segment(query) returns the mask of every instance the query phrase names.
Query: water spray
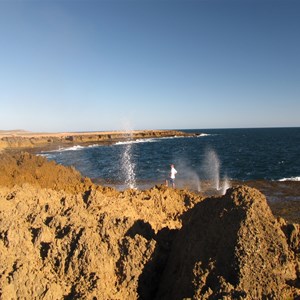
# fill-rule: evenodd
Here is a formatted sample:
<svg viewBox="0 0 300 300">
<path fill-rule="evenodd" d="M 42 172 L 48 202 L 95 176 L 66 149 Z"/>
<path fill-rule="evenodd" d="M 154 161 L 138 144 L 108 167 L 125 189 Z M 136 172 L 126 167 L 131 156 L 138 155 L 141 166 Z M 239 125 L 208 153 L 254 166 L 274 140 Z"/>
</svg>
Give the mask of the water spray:
<svg viewBox="0 0 300 300">
<path fill-rule="evenodd" d="M 225 194 L 228 188 L 230 188 L 230 184 L 228 179 L 226 175 L 223 180 L 222 185 L 221 191 L 222 195 L 226 195 Z"/>
<path fill-rule="evenodd" d="M 214 150 L 210 150 L 206 152 L 206 153 L 204 162 L 202 166 L 203 171 L 205 176 L 211 183 L 211 187 L 216 190 L 220 190 L 220 174 L 219 176 L 220 170 L 220 162 L 218 157 Z"/>
<path fill-rule="evenodd" d="M 221 163 L 216 152 L 214 150 L 210 149 L 205 153 L 205 155 L 204 160 L 202 164 L 202 169 L 203 175 L 208 181 L 208 189 L 210 190 L 214 190 L 223 195 L 225 194 L 227 189 L 230 187 L 230 183 L 226 175 L 221 181 L 220 177 L 220 169 Z"/>
<path fill-rule="evenodd" d="M 136 188 L 135 173 L 135 163 L 133 163 L 132 158 L 132 144 L 127 144 L 125 147 L 125 149 L 122 154 L 122 169 L 125 175 L 125 183 L 129 188 L 134 189 Z"/>
<path fill-rule="evenodd" d="M 125 134 L 126 136 L 129 140 L 129 143 L 125 145 L 125 147 L 121 157 L 122 167 L 123 174 L 125 175 L 125 185 L 131 189 L 136 189 L 136 185 L 135 164 L 133 161 L 133 157 L 132 150 L 133 145 L 130 141 L 132 141 L 132 130 L 129 128 L 128 121 L 125 127 Z"/>
</svg>

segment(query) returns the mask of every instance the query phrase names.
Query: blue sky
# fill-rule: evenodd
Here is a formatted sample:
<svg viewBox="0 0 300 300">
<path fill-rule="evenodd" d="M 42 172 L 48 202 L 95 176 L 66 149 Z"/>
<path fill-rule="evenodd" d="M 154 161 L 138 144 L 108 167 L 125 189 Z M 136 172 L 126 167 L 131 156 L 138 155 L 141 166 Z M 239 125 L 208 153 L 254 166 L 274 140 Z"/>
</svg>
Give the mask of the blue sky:
<svg viewBox="0 0 300 300">
<path fill-rule="evenodd" d="M 1 39 L 0 56 L 0 130 L 19 129 L 50 132 L 65 131 L 118 130 L 128 126 L 134 129 L 166 129 L 300 126 L 300 2 L 285 0 L 279 1 L 265 0 L 222 0 L 184 1 L 114 0 L 110 1 L 82 0 L 28 1 L 1 0 L 0 5 L 0 35 Z"/>
</svg>

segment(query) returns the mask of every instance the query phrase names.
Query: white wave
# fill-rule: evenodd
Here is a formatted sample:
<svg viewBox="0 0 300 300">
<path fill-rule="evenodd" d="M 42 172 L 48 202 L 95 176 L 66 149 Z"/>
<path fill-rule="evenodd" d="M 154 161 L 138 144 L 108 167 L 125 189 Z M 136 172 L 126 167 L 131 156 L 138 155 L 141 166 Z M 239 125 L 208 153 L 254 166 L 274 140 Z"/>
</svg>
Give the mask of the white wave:
<svg viewBox="0 0 300 300">
<path fill-rule="evenodd" d="M 163 137 L 149 138 L 133 140 L 125 141 L 120 141 L 115 143 L 114 145 L 124 145 L 140 143 L 157 142 L 158 142 L 162 140 L 174 139 L 183 138 L 192 138 L 195 136 L 173 136 L 171 137 Z"/>
<path fill-rule="evenodd" d="M 152 138 L 154 139 L 149 138 L 151 139 L 138 139 L 136 140 L 122 141 L 117 142 L 113 145 L 127 145 L 141 143 L 154 142 L 158 139 Z"/>
<path fill-rule="evenodd" d="M 98 147 L 99 147 L 99 144 L 93 144 L 91 145 L 86 146 L 89 148 Z"/>
<path fill-rule="evenodd" d="M 277 180 L 280 181 L 300 181 L 300 176 L 295 176 L 297 177 L 284 178 Z"/>
<path fill-rule="evenodd" d="M 212 134 L 202 133 L 197 136 L 198 137 L 204 137 L 209 136 Z"/>
<path fill-rule="evenodd" d="M 166 137 L 152 138 L 152 139 L 156 141 L 169 139 L 173 139 L 186 138 L 191 138 L 195 136 L 179 136 L 175 135 L 175 136 Z"/>
<path fill-rule="evenodd" d="M 46 153 L 37 153 L 37 156 L 41 156 L 47 158 L 48 159 L 53 157 L 53 155 Z"/>
<path fill-rule="evenodd" d="M 42 153 L 45 152 L 49 153 L 56 152 L 61 152 L 72 151 L 76 151 L 81 150 L 87 148 L 79 145 L 75 145 L 75 146 L 64 148 L 61 147 L 55 150 L 42 151 Z"/>
<path fill-rule="evenodd" d="M 76 151 L 81 150 L 85 148 L 87 148 L 79 145 L 76 145 L 71 147 L 65 148 L 60 149 L 60 151 Z"/>
<path fill-rule="evenodd" d="M 170 137 L 165 137 L 149 138 L 133 140 L 125 141 L 120 141 L 115 143 L 114 145 L 124 145 L 140 143 L 158 142 L 162 140 L 172 139 L 183 138 L 190 138 L 190 136 L 174 136 Z"/>
</svg>

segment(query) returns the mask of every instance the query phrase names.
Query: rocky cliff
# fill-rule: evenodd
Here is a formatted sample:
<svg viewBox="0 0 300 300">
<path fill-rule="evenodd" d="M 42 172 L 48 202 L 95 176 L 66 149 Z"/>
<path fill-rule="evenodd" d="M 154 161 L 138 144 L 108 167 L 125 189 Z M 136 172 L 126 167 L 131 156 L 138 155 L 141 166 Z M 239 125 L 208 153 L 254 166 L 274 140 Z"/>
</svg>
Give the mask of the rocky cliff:
<svg viewBox="0 0 300 300">
<path fill-rule="evenodd" d="M 26 153 L 12 155 L 4 154 L 0 156 L 0 299 L 181 299 L 185 298 L 204 299 L 300 299 L 300 265 L 299 224 L 287 224 L 285 220 L 274 217 L 263 194 L 257 190 L 246 186 L 239 186 L 229 189 L 224 197 L 205 198 L 184 190 L 174 190 L 160 185 L 146 191 L 130 190 L 122 192 L 94 185 L 88 178 L 82 178 L 76 170 L 67 168 Z"/>
<path fill-rule="evenodd" d="M 27 148 L 25 149 L 40 147 L 48 147 L 66 146 L 84 144 L 109 143 L 131 139 L 155 138 L 181 136 L 194 136 L 194 134 L 173 130 L 141 130 L 127 131 L 97 132 L 80 132 L 58 133 L 36 133 L 19 130 L 15 131 L 0 131 L 0 149 L 14 149 Z"/>
</svg>

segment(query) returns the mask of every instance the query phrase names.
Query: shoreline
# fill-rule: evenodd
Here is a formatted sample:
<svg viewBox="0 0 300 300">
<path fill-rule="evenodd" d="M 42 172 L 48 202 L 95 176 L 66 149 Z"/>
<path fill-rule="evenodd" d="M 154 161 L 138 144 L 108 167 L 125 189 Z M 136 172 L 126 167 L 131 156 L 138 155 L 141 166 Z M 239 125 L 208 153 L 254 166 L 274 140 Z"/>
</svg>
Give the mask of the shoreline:
<svg viewBox="0 0 300 300">
<path fill-rule="evenodd" d="M 276 217 L 281 217 L 292 223 L 300 223 L 300 181 L 275 181 L 263 179 L 259 180 L 228 180 L 228 189 L 237 186 L 248 186 L 256 189 L 265 195 L 268 203 Z M 223 196 L 227 189 L 225 190 L 221 188 L 218 190 L 210 188 L 208 182 L 206 185 L 202 183 L 202 188 L 199 190 L 193 185 L 181 180 L 176 180 L 176 190 L 187 190 L 202 197 L 219 197 Z M 97 178 L 90 178 L 94 184 L 104 187 L 113 188 L 120 192 L 128 191 L 128 186 L 123 182 L 119 182 Z M 164 180 L 138 180 L 136 183 L 136 191 L 146 191 L 155 187 L 164 186 Z"/>
<path fill-rule="evenodd" d="M 229 188 L 223 196 L 204 196 L 186 190 L 167 188 L 163 184 L 144 191 L 131 189 L 120 192 L 112 188 L 95 185 L 90 178 L 84 177 L 74 168 L 59 165 L 42 157 L 23 152 L 14 154 L 6 153 L 0 156 L 0 205 L 1 209 L 0 236 L 0 256 L 2 264 L 1 295 L 6 299 L 34 298 L 47 299 L 94 299 L 163 299 L 192 298 L 203 299 L 220 298 L 220 294 L 233 300 L 241 290 L 247 299 L 296 299 L 300 292 L 299 253 L 300 224 L 290 223 L 271 209 L 266 198 L 259 190 L 243 185 Z M 232 284 L 232 277 L 236 280 L 236 285 Z M 206 277 L 212 278 L 206 283 Z"/>
<path fill-rule="evenodd" d="M 16 130 L 6 131 L 0 130 L 0 150 L 20 150 L 40 148 L 45 148 L 50 149 L 59 146 L 87 145 L 94 144 L 98 144 L 111 143 L 121 141 L 140 139 L 170 137 L 180 136 L 185 137 L 197 136 L 198 134 L 191 133 L 175 130 L 144 130 L 122 131 L 106 131 L 84 132 L 63 132 L 53 133 L 31 132 L 20 130 Z"/>
</svg>

